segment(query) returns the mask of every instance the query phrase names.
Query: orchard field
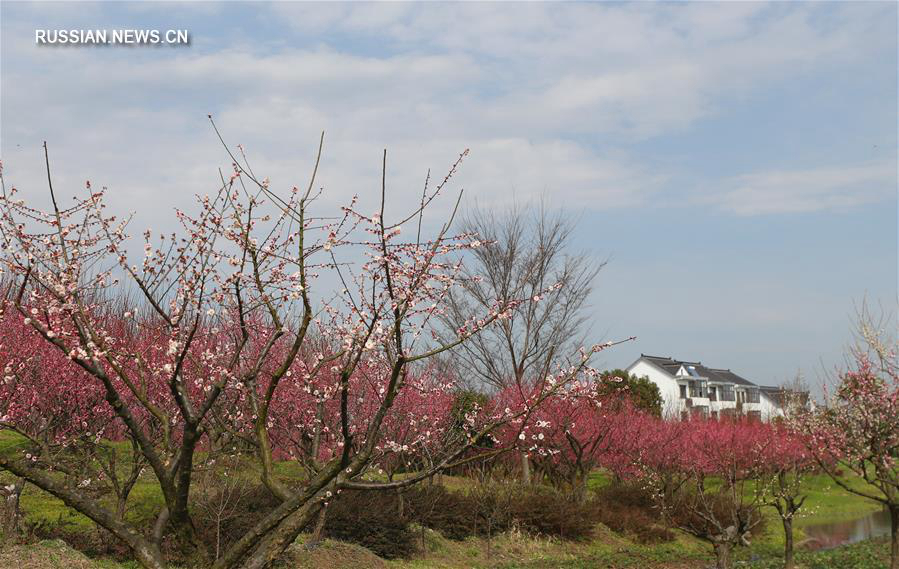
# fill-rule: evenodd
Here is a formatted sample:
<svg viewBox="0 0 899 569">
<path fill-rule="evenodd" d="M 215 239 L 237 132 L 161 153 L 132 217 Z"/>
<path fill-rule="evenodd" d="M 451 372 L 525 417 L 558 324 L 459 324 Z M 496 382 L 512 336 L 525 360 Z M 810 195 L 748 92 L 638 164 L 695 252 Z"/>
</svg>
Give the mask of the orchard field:
<svg viewBox="0 0 899 569">
<path fill-rule="evenodd" d="M 222 140 L 233 167 L 213 194 L 197 196 L 196 212 L 175 211 L 176 233 L 142 232 L 138 252 L 127 230 L 130 221 L 106 210 L 105 193 L 86 182 L 81 197 L 59 205 L 45 148 L 51 210 L 41 211 L 3 183 L 0 199 L 0 453 L 3 565 L 113 566 L 117 563 L 149 569 L 267 569 L 273 567 L 706 567 L 899 567 L 899 371 L 894 341 L 875 320 L 862 313 L 856 344 L 825 403 L 811 406 L 798 389 L 785 394 L 781 416 L 767 424 L 736 413 L 719 419 L 697 413 L 674 420 L 663 412 L 659 389 L 647 379 L 596 368 L 597 354 L 634 339 L 588 343 L 584 309 L 599 267 L 569 252 L 570 220 L 543 207 L 502 213 L 475 210 L 458 221 L 460 191 L 439 223 L 422 221 L 434 200 L 444 194 L 467 150 L 437 185 L 426 182 L 420 202 L 400 211 L 388 209 L 385 150 L 377 211 L 363 211 L 356 198 L 344 207 L 319 212 L 318 156 L 307 185 L 277 192 Z M 808 553 L 803 527 L 813 521 L 852 517 L 881 507 L 890 513 L 890 543 L 865 543 L 834 552 Z"/>
</svg>

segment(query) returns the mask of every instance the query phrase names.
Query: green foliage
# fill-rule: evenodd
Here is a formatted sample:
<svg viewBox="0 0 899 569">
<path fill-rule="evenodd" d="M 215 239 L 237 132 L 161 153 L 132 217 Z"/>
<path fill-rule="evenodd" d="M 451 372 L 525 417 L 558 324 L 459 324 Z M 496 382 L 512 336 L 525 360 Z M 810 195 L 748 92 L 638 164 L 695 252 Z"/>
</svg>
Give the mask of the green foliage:
<svg viewBox="0 0 899 569">
<path fill-rule="evenodd" d="M 470 389 L 457 391 L 455 397 L 451 413 L 455 425 L 460 426 L 464 423 L 465 415 L 472 412 L 476 406 L 484 406 L 489 402 L 489 398 L 486 394 Z"/>
<path fill-rule="evenodd" d="M 630 374 L 624 370 L 619 369 L 607 370 L 601 374 L 602 380 L 599 384 L 598 390 L 601 395 L 626 397 L 634 407 L 647 412 L 657 417 L 661 417 L 663 401 L 658 386 L 646 377 L 638 377 Z"/>
<path fill-rule="evenodd" d="M 451 430 L 457 433 L 466 431 L 468 428 L 465 421 L 465 415 L 473 412 L 476 408 L 485 406 L 489 401 L 489 397 L 485 394 L 475 390 L 468 389 L 457 391 L 453 403 L 451 413 L 452 421 L 451 426 Z M 482 447 L 492 447 L 493 443 L 491 437 L 481 437 L 476 443 Z"/>
</svg>

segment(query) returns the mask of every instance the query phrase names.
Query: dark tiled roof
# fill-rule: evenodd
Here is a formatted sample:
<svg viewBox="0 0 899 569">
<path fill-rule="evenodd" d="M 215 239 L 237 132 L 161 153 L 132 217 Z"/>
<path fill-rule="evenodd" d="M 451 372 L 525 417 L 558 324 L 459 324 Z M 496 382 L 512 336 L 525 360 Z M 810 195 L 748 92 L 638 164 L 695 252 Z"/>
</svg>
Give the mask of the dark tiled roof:
<svg viewBox="0 0 899 569">
<path fill-rule="evenodd" d="M 732 383 L 739 385 L 751 386 L 755 386 L 756 384 L 742 377 L 728 369 L 723 369 L 703 368 L 710 374 L 706 376 L 711 380 Z"/>
<path fill-rule="evenodd" d="M 641 357 L 660 367 L 674 376 L 681 366 L 693 366 L 700 376 L 708 378 L 709 381 L 727 383 L 733 383 L 737 385 L 752 386 L 757 386 L 754 383 L 740 376 L 728 369 L 710 368 L 698 362 L 679 360 L 669 357 L 650 356 L 642 353 Z"/>
<path fill-rule="evenodd" d="M 652 356 L 641 354 L 641 357 L 647 360 L 669 372 L 671 375 L 675 375 L 677 371 L 681 366 L 683 362 L 678 361 L 671 358 Z"/>
<path fill-rule="evenodd" d="M 810 393 L 807 391 L 797 391 L 783 387 L 769 386 L 760 386 L 760 391 L 779 406 L 783 407 L 787 402 L 792 401 L 806 407 L 810 399 Z"/>
</svg>

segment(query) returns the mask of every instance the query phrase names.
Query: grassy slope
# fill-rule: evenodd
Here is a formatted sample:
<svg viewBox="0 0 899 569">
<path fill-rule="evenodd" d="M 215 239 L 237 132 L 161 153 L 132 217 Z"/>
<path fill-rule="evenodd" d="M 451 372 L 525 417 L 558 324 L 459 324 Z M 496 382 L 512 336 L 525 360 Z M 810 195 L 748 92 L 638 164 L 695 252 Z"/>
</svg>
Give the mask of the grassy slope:
<svg viewBox="0 0 899 569">
<path fill-rule="evenodd" d="M 652 567 L 683 568 L 704 566 L 710 558 L 710 546 L 682 533 L 675 542 L 651 546 L 643 546 L 615 534 L 600 526 L 593 541 L 574 544 L 509 535 L 499 537 L 491 542 L 489 557 L 486 542 L 474 539 L 459 543 L 443 539 L 427 531 L 427 553 L 420 559 L 389 562 L 390 566 L 407 569 L 418 568 L 507 567 Z M 809 476 L 806 486 L 809 497 L 807 501 L 808 514 L 797 520 L 797 542 L 803 538 L 802 527 L 814 523 L 854 518 L 878 509 L 878 504 L 852 494 L 835 485 L 827 476 Z M 29 485 L 22 496 L 22 506 L 28 523 L 56 523 L 62 520 L 74 528 L 93 529 L 95 524 L 83 516 L 68 509 L 60 501 Z M 738 559 L 776 559 L 782 550 L 783 540 L 780 521 L 773 509 L 767 508 L 768 523 L 765 534 L 757 538 L 750 548 L 738 550 Z M 129 520 L 138 521 L 151 519 L 161 505 L 161 497 L 149 477 L 138 483 L 133 492 L 128 514 Z M 21 441 L 8 433 L 0 433 L 0 452 L 14 452 Z M 442 482 L 455 491 L 469 484 L 466 479 L 444 476 Z M 295 478 L 301 475 L 296 467 L 285 463 L 278 466 L 279 474 L 286 478 Z M 595 489 L 609 482 L 608 477 L 599 471 L 591 477 L 589 485 Z M 6 473 L 0 473 L 0 483 L 10 478 Z M 860 479 L 852 479 L 851 484 L 864 485 Z"/>
</svg>

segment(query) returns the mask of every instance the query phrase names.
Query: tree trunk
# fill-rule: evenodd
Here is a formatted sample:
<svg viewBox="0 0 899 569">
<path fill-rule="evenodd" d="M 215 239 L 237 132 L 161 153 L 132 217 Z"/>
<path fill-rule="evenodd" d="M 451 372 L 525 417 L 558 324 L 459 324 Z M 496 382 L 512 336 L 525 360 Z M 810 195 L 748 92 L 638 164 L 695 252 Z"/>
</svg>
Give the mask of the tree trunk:
<svg viewBox="0 0 899 569">
<path fill-rule="evenodd" d="M 531 484 L 531 471 L 529 459 L 527 453 L 521 452 L 521 472 L 522 480 L 523 484 Z"/>
<path fill-rule="evenodd" d="M 319 512 L 317 521 L 311 538 L 309 544 L 315 545 L 322 540 L 323 533 L 326 520 L 327 512 L 327 508 L 322 507 Z"/>
<path fill-rule="evenodd" d="M 118 496 L 116 504 L 116 517 L 120 520 L 125 521 L 125 514 L 127 506 L 127 500 L 128 496 L 126 495 L 124 496 Z"/>
<path fill-rule="evenodd" d="M 167 569 L 167 565 L 159 549 L 151 545 L 141 544 L 132 547 L 132 551 L 136 559 L 140 566 L 146 569 Z"/>
<path fill-rule="evenodd" d="M 0 497 L 7 493 L 6 498 L 0 512 L 2 519 L 0 519 L 0 540 L 11 537 L 18 531 L 20 497 L 24 488 L 25 482 L 24 478 L 19 478 L 9 487 L 7 487 L 5 492 L 0 493 Z"/>
<path fill-rule="evenodd" d="M 899 569 L 899 504 L 893 504 L 890 506 L 891 524 L 891 558 L 890 569 Z"/>
<path fill-rule="evenodd" d="M 794 547 L 794 540 L 792 523 L 792 519 L 788 518 L 782 518 L 785 537 L 784 560 L 784 569 L 793 569 L 794 567 L 793 551 Z"/>
<path fill-rule="evenodd" d="M 730 560 L 731 546 L 729 543 L 719 542 L 713 544 L 716 557 L 716 569 L 731 569 L 731 558 Z"/>
<path fill-rule="evenodd" d="M 574 495 L 579 504 L 586 501 L 588 493 L 588 487 L 589 471 L 582 469 L 576 476 L 574 488 Z"/>
<path fill-rule="evenodd" d="M 309 500 L 302 507 L 286 516 L 276 527 L 266 533 L 264 537 L 239 567 L 243 569 L 266 569 L 274 562 L 293 541 L 312 518 L 318 514 L 321 509 L 321 503 L 314 498 Z"/>
<path fill-rule="evenodd" d="M 216 517 L 216 534 L 215 553 L 215 557 L 216 561 L 220 556 L 221 550 L 221 517 L 220 515 Z"/>
</svg>

